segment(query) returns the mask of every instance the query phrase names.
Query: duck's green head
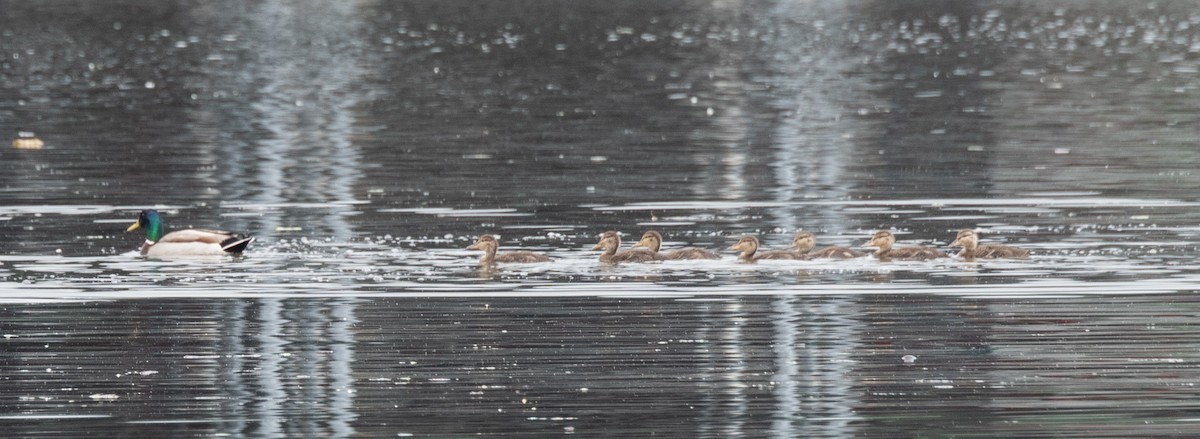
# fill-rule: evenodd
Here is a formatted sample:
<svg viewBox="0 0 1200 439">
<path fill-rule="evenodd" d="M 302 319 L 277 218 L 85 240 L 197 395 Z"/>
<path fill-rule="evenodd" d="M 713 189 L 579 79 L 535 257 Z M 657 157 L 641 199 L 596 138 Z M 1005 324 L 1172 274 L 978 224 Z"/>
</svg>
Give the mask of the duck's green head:
<svg viewBox="0 0 1200 439">
<path fill-rule="evenodd" d="M 164 234 L 162 221 L 157 211 L 152 209 L 142 210 L 136 222 L 127 228 L 127 233 L 144 227 L 147 231 L 147 240 L 153 242 L 157 242 Z"/>
</svg>

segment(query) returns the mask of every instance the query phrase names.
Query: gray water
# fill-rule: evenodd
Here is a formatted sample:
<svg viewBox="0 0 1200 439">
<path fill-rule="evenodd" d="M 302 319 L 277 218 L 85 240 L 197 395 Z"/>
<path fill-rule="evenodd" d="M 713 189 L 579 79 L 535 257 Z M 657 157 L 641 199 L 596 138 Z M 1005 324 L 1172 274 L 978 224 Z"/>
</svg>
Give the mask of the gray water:
<svg viewBox="0 0 1200 439">
<path fill-rule="evenodd" d="M 1197 246 L 1200 241 L 1200 131 L 1200 10 L 1191 2 L 728 1 L 508 2 L 53 2 L 0 1 L 0 133 L 37 132 L 45 148 L 0 148 L 0 421 L 9 436 L 342 437 L 584 436 L 589 437 L 1184 437 L 1200 435 Z M 738 264 L 727 248 L 744 234 L 757 234 L 767 247 L 785 247 L 796 230 L 815 231 L 820 245 L 861 246 L 876 229 L 895 230 L 902 244 L 945 247 L 960 228 L 977 228 L 986 242 L 1018 245 L 1034 251 L 1026 261 L 784 261 Z M 135 253 L 144 236 L 123 232 L 142 208 L 160 209 L 170 228 L 219 228 L 253 233 L 258 239 L 242 258 L 144 260 Z M 667 248 L 696 246 L 724 252 L 724 260 L 605 266 L 590 249 L 604 230 L 620 230 L 628 243 L 650 228 L 664 232 Z M 503 248 L 545 251 L 556 262 L 481 267 L 467 246 L 481 233 L 499 234 Z"/>
</svg>

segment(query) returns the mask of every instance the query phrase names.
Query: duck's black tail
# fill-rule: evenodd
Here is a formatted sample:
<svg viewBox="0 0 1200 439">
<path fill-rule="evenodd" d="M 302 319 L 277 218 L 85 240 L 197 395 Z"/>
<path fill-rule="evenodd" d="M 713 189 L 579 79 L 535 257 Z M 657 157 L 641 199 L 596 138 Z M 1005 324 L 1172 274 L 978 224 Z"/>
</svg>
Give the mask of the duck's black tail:
<svg viewBox="0 0 1200 439">
<path fill-rule="evenodd" d="M 228 253 L 242 253 L 250 243 L 254 241 L 255 237 L 248 237 L 239 235 L 229 238 L 221 243 L 222 250 Z"/>
</svg>

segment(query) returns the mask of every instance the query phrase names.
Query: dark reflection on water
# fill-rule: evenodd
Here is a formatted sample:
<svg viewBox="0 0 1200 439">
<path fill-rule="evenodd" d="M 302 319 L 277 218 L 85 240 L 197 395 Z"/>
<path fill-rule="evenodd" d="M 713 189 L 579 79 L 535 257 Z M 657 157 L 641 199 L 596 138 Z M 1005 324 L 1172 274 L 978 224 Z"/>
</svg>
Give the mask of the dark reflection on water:
<svg viewBox="0 0 1200 439">
<path fill-rule="evenodd" d="M 39 151 L 0 147 L 0 420 L 18 436 L 167 435 L 282 437 L 545 435 L 720 437 L 1073 436 L 1077 437 L 1194 436 L 1194 293 L 1199 282 L 1196 117 L 1200 104 L 1200 18 L 1192 2 L 718 1 L 514 2 L 94 2 L 0 2 L 0 134 L 34 130 L 47 144 Z M 758 234 L 768 247 L 784 247 L 796 229 L 816 231 L 821 245 L 860 245 L 877 228 L 895 228 L 901 241 L 944 247 L 963 227 L 978 227 L 986 240 L 1033 248 L 1034 258 L 1021 261 L 882 263 L 871 260 L 745 264 L 725 260 L 605 267 L 589 250 L 602 230 L 621 230 L 628 241 L 649 227 L 663 231 L 669 247 L 728 248 L 741 234 Z M 147 262 L 130 254 L 142 238 L 121 232 L 138 210 L 154 204 L 172 227 L 220 227 L 254 233 L 259 239 L 245 259 Z M 556 263 L 478 268 L 466 246 L 480 233 L 498 233 L 504 246 L 548 252 Z"/>
<path fill-rule="evenodd" d="M 408 299 L 292 299 L 135 301 L 5 306 L 3 421 L 18 435 L 160 434 L 315 437 L 494 434 L 535 435 L 656 435 L 674 437 L 776 436 L 809 437 L 963 435 L 1105 437 L 1184 435 L 1195 428 L 1194 338 L 1195 300 L 1120 299 L 1098 303 L 1094 299 L 1040 300 L 1012 303 L 946 299 L 932 296 L 797 297 L 765 296 L 702 300 L 557 298 L 412 300 Z"/>
</svg>

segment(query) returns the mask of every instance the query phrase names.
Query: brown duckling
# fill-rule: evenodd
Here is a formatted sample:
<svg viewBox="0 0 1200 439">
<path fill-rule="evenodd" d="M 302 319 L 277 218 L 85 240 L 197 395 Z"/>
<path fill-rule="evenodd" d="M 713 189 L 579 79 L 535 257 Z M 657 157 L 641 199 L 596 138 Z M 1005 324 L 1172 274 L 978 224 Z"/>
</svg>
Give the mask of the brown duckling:
<svg viewBox="0 0 1200 439">
<path fill-rule="evenodd" d="M 734 245 L 729 249 L 740 252 L 739 259 L 744 262 L 750 262 L 767 259 L 774 260 L 798 260 L 807 259 L 805 255 L 797 251 L 790 251 L 780 250 L 759 252 L 759 240 L 754 236 L 744 236 Z"/>
<path fill-rule="evenodd" d="M 606 231 L 601 235 L 601 239 L 592 249 L 605 251 L 599 257 L 601 262 L 607 263 L 630 262 L 649 262 L 659 260 L 654 254 L 645 249 L 637 249 L 617 252 L 620 245 L 620 238 L 616 231 Z"/>
<path fill-rule="evenodd" d="M 715 260 L 721 258 L 717 253 L 707 250 L 694 247 L 690 247 L 666 252 L 660 252 L 663 237 L 659 232 L 652 230 L 645 232 L 639 242 L 633 246 L 636 248 L 643 247 L 647 249 L 659 259 L 664 260 L 683 260 L 706 259 Z"/>
<path fill-rule="evenodd" d="M 844 259 L 855 258 L 865 256 L 865 253 L 860 252 L 844 247 L 830 246 L 814 251 L 811 250 L 815 247 L 815 238 L 813 234 L 809 232 L 800 232 L 794 237 L 793 241 L 799 252 L 809 259 L 825 258 L 830 259 Z"/>
<path fill-rule="evenodd" d="M 907 259 L 924 260 L 937 258 L 948 257 L 948 255 L 938 250 L 924 247 L 905 247 L 893 248 L 895 241 L 895 237 L 890 231 L 878 231 L 865 246 L 875 246 L 879 249 L 874 253 L 880 260 L 895 259 Z"/>
<path fill-rule="evenodd" d="M 509 263 L 527 263 L 550 262 L 553 260 L 545 255 L 531 252 L 523 251 L 508 252 L 497 254 L 499 243 L 492 235 L 485 234 L 479 237 L 476 243 L 468 247 L 467 250 L 482 250 L 484 253 L 480 260 L 481 265 L 490 265 L 498 262 Z"/>
<path fill-rule="evenodd" d="M 963 258 L 969 259 L 980 258 L 1027 258 L 1030 254 L 1029 250 L 1011 246 L 1001 245 L 978 245 L 978 234 L 970 229 L 964 229 L 958 232 L 955 240 L 949 245 L 952 247 L 962 246 L 962 250 L 957 255 Z"/>
</svg>

